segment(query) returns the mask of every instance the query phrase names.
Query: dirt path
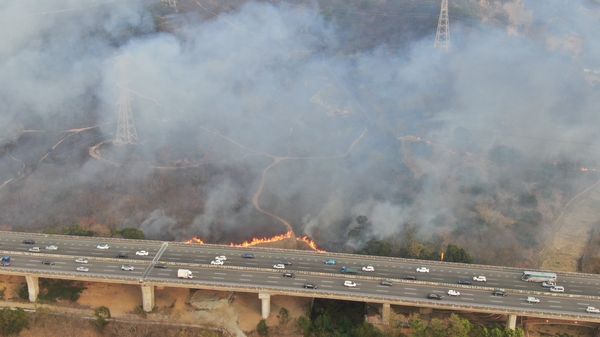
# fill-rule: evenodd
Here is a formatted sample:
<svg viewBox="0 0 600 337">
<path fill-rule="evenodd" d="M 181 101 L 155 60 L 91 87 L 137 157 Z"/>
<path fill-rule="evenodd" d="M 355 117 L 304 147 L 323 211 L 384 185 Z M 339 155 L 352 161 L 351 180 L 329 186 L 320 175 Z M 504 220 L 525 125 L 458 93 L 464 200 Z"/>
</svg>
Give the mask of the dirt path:
<svg viewBox="0 0 600 337">
<path fill-rule="evenodd" d="M 541 256 L 541 268 L 562 271 L 578 271 L 578 261 L 581 257 L 589 237 L 592 225 L 600 220 L 600 189 L 600 180 L 599 180 L 570 199 L 557 218 L 552 227 L 554 233 L 544 246 Z"/>
</svg>

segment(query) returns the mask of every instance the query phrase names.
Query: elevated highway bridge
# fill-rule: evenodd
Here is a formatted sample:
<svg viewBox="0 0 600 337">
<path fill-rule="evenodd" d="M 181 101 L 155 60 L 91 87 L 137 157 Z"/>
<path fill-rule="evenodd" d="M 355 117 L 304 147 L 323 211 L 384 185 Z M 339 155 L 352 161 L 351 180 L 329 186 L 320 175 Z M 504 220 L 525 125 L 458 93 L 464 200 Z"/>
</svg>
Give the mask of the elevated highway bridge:
<svg viewBox="0 0 600 337">
<path fill-rule="evenodd" d="M 394 305 L 507 315 L 507 327 L 514 328 L 517 316 L 596 323 L 600 323 L 600 314 L 585 312 L 588 306 L 600 307 L 600 275 L 558 272 L 558 284 L 565 286 L 565 293 L 551 293 L 537 283 L 520 281 L 522 270 L 508 267 L 466 264 L 347 254 L 252 247 L 242 248 L 219 245 L 92 237 L 86 237 L 0 231 L 0 255 L 11 255 L 11 265 L 0 269 L 0 274 L 24 276 L 27 282 L 30 301 L 35 302 L 39 293 L 38 278 L 59 279 L 140 285 L 144 310 L 151 311 L 154 307 L 154 292 L 156 287 L 176 287 L 257 293 L 262 305 L 262 317 L 270 316 L 270 296 L 291 296 L 380 303 L 384 323 L 389 321 L 390 306 Z M 373 265 L 374 272 L 360 272 L 356 275 L 340 274 L 341 265 L 359 270 L 366 265 Z M 456 281 L 470 279 L 477 275 L 485 275 L 488 282 L 475 282 L 471 285 L 459 285 Z M 179 268 L 192 270 L 194 279 L 181 279 L 176 276 Z M 491 296 L 494 288 L 505 288 L 509 296 L 503 297 Z M 221 255 L 228 257 L 223 265 L 210 265 L 213 259 Z M 540 303 L 527 303 L 527 296 L 534 296 L 540 299 Z M 447 296 L 448 289 L 460 290 L 460 296 Z M 443 295 L 441 300 L 428 299 L 427 295 L 432 293 Z M 357 286 L 351 288 L 343 285 L 345 280 L 352 280 Z M 427 267 L 431 271 L 427 273 L 415 272 L 417 267 Z M 79 256 L 88 259 L 87 265 L 75 261 Z M 273 264 L 286 263 L 285 269 L 274 269 Z M 295 273 L 293 278 L 282 277 L 285 271 Z M 335 259 L 336 265 L 325 265 L 324 260 Z M 148 251 L 148 256 L 137 256 L 136 251 Z M 122 265 L 134 266 L 134 270 L 121 270 Z M 306 283 L 314 284 L 316 289 L 303 288 Z M 109 249 L 97 249 L 100 244 L 109 244 Z M 80 266 L 89 268 L 88 272 L 76 271 Z M 33 246 L 40 247 L 40 252 L 28 251 Z M 244 253 L 252 253 L 254 258 L 243 258 Z M 381 280 L 388 280 L 392 285 L 382 285 Z M 34 240 L 35 244 L 25 244 L 24 240 Z M 54 244 L 57 250 L 45 249 Z M 53 264 L 43 264 L 44 260 Z"/>
</svg>

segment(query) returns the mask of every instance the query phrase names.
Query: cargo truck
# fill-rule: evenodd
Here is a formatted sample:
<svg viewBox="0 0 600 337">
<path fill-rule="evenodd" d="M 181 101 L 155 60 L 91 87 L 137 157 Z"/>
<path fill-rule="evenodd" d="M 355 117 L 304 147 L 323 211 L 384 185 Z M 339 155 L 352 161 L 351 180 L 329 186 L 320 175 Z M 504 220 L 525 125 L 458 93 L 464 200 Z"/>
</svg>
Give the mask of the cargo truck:
<svg viewBox="0 0 600 337">
<path fill-rule="evenodd" d="M 180 278 L 188 279 L 192 279 L 193 277 L 192 271 L 185 269 L 178 269 L 177 273 L 177 277 Z"/>
</svg>

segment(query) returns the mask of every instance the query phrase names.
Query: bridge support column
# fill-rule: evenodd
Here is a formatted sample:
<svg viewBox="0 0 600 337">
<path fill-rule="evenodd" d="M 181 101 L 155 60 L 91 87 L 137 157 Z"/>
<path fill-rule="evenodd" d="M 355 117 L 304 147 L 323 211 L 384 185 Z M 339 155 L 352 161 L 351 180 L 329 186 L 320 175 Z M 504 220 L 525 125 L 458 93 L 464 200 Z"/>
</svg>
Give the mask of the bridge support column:
<svg viewBox="0 0 600 337">
<path fill-rule="evenodd" d="M 142 296 L 142 306 L 144 311 L 147 312 L 151 312 L 154 308 L 155 301 L 154 290 L 154 286 L 150 285 L 143 285 L 141 286 Z"/>
<path fill-rule="evenodd" d="M 258 296 L 261 301 L 261 311 L 262 317 L 263 319 L 267 319 L 269 317 L 270 313 L 270 294 L 266 293 L 259 293 Z"/>
<path fill-rule="evenodd" d="M 390 303 L 383 303 L 382 306 L 382 310 L 381 314 L 382 322 L 384 325 L 389 325 L 390 323 L 390 319 L 391 307 Z"/>
<path fill-rule="evenodd" d="M 38 277 L 32 276 L 25 276 L 28 289 L 29 298 L 30 302 L 36 302 L 39 292 L 39 281 Z"/>
<path fill-rule="evenodd" d="M 511 314 L 507 316 L 509 317 L 508 318 L 506 324 L 506 328 L 511 330 L 515 330 L 516 328 L 517 315 Z"/>
</svg>

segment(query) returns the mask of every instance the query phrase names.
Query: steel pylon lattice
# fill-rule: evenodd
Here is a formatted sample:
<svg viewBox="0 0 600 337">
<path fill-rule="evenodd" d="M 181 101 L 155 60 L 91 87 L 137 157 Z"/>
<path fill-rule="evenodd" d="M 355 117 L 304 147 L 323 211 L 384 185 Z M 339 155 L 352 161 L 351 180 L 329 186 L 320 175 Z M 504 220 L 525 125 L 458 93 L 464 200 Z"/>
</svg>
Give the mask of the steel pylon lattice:
<svg viewBox="0 0 600 337">
<path fill-rule="evenodd" d="M 127 60 L 125 57 L 119 60 L 117 65 L 119 78 L 119 89 L 118 112 L 117 130 L 114 141 L 114 144 L 118 145 L 129 144 L 136 144 L 138 141 L 137 131 L 135 126 L 131 104 L 131 99 L 129 90 L 127 86 Z"/>
<path fill-rule="evenodd" d="M 176 12 L 177 10 L 177 0 L 161 0 L 161 3 L 167 6 L 175 9 Z"/>
<path fill-rule="evenodd" d="M 448 51 L 449 47 L 449 28 L 448 5 L 448 0 L 442 0 L 441 3 L 440 13 L 438 21 L 434 46 L 436 48 L 443 51 Z"/>
</svg>

